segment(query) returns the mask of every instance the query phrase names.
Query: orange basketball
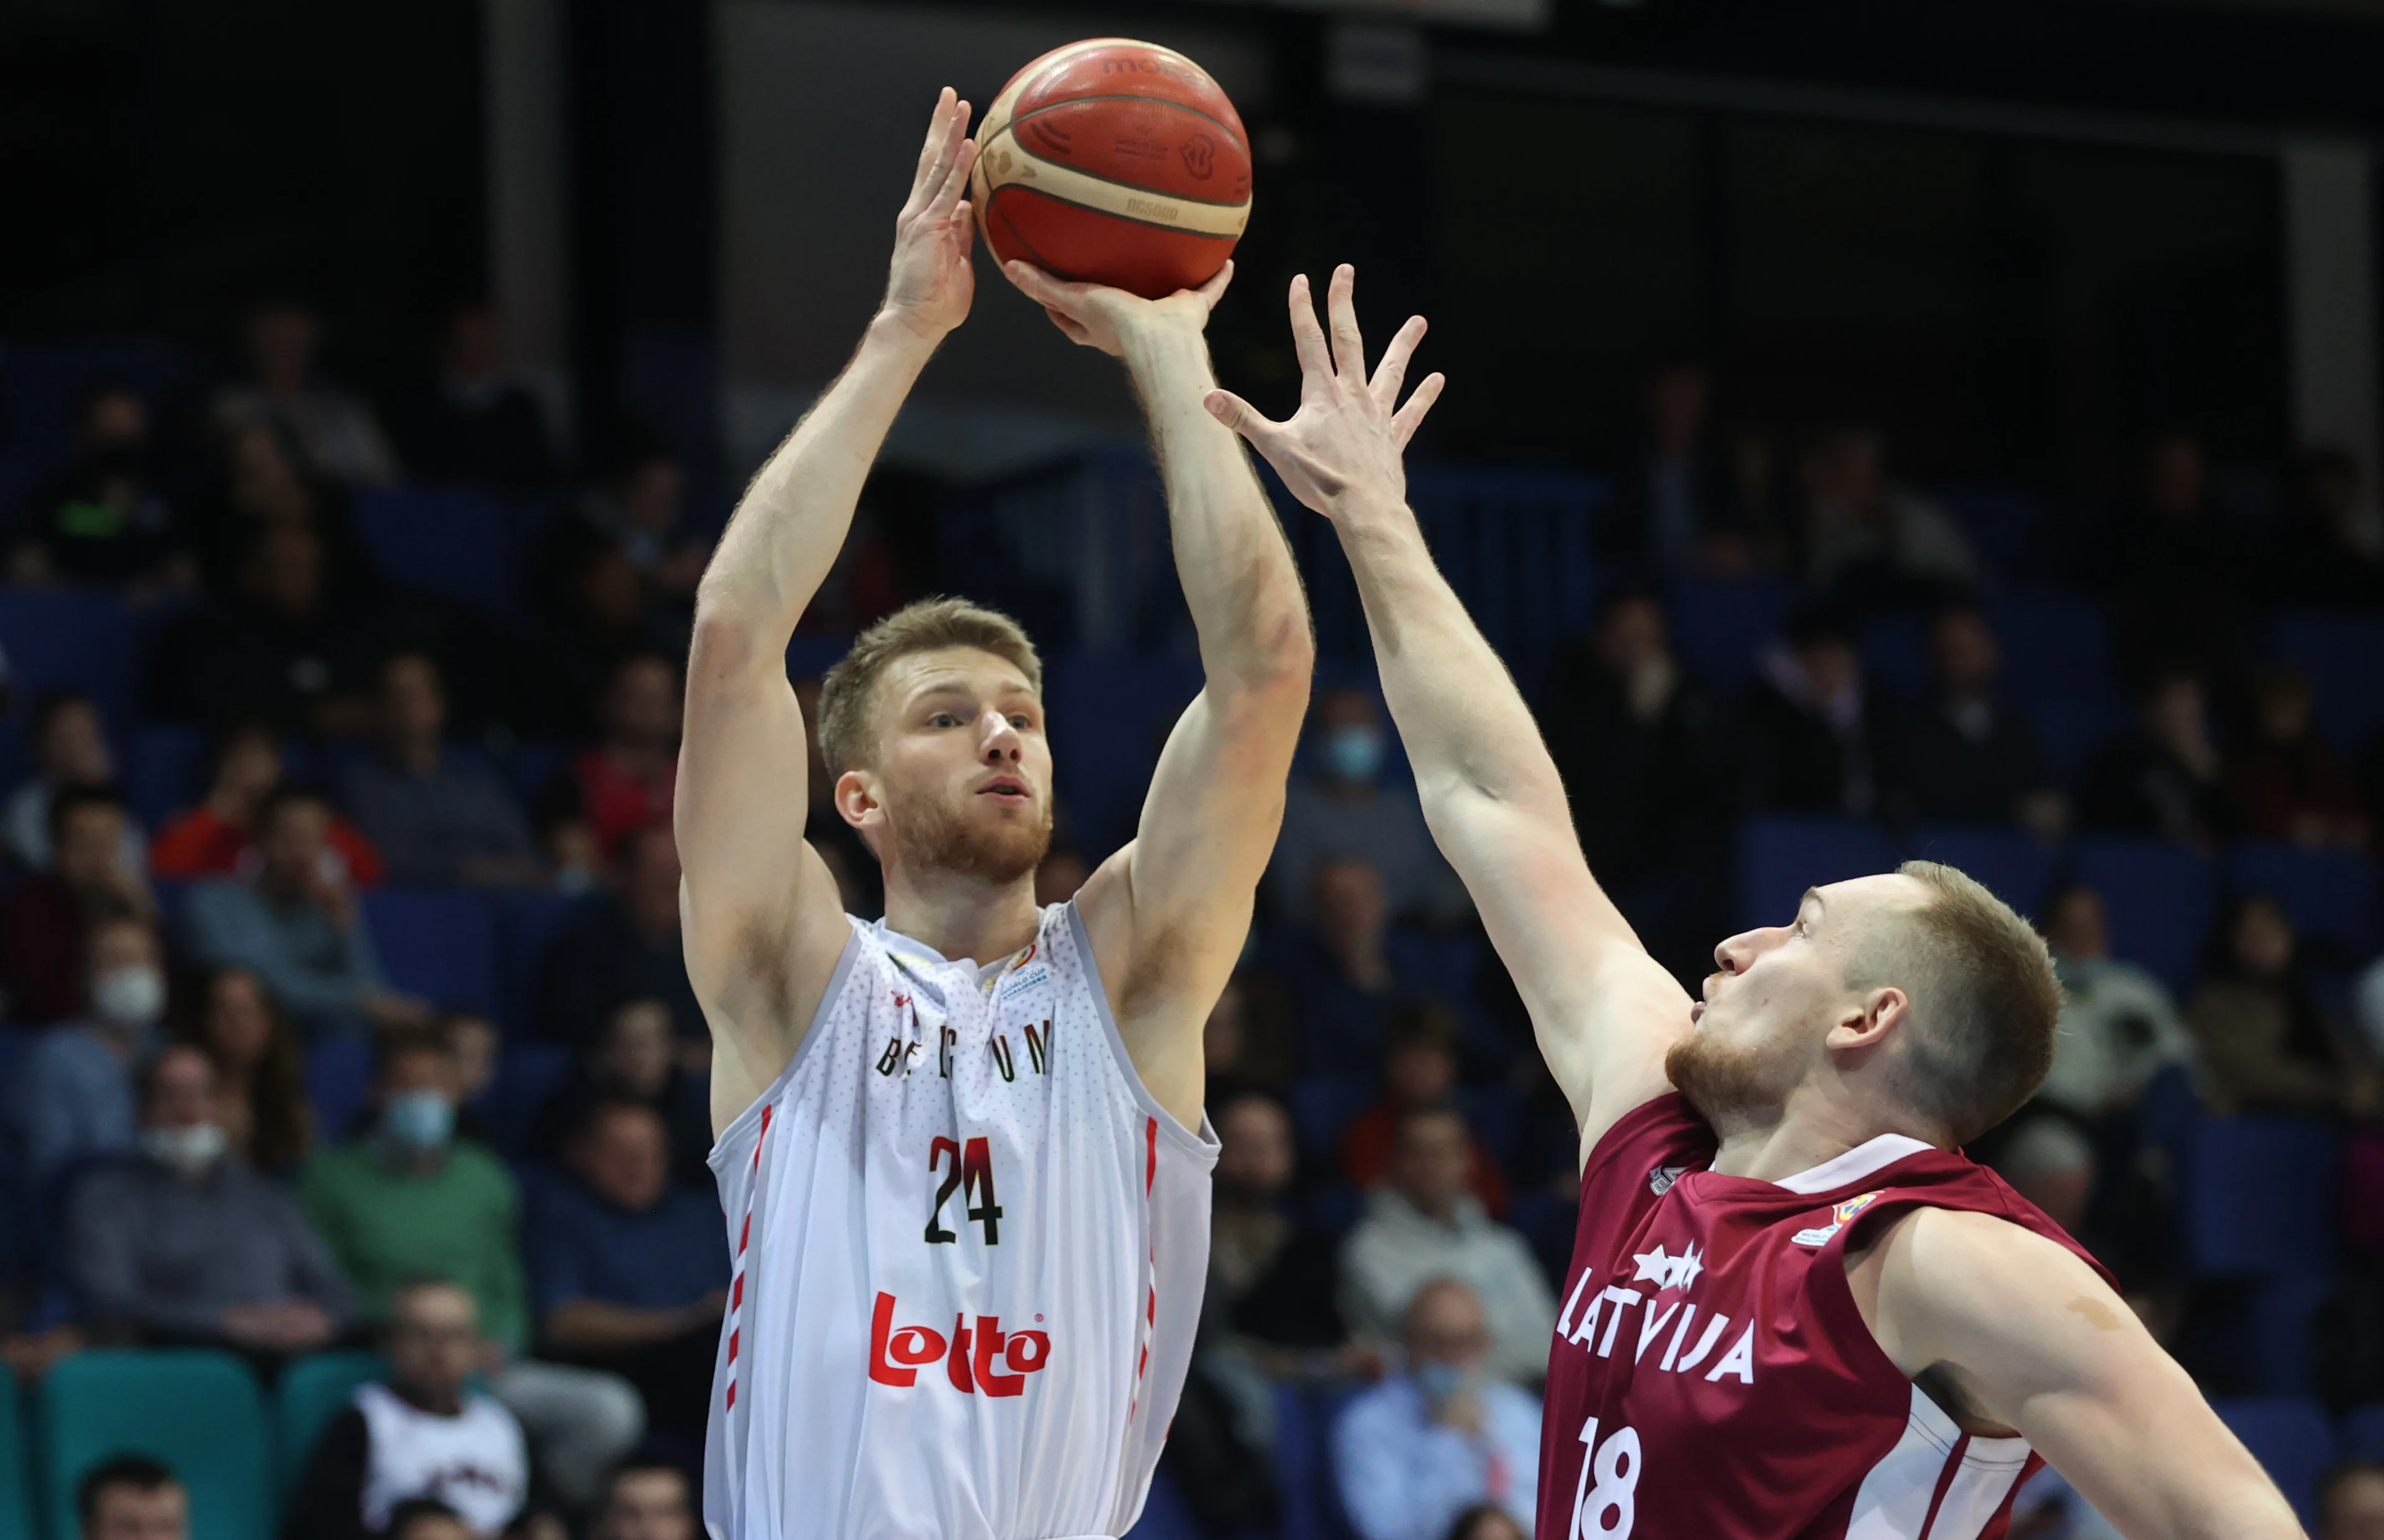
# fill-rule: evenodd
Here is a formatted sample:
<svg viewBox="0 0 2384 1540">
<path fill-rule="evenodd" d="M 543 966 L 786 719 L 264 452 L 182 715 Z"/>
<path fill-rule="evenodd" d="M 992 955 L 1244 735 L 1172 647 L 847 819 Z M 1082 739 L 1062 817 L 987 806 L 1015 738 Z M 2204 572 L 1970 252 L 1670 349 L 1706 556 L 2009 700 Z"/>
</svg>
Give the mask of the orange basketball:
<svg viewBox="0 0 2384 1540">
<path fill-rule="evenodd" d="M 980 120 L 971 192 L 983 235 L 999 260 L 1024 259 L 1064 279 L 1107 284 L 1153 298 L 1204 282 L 1223 267 L 1246 226 L 1250 205 L 1250 158 L 1244 128 L 1226 95 L 1198 66 L 1173 51 L 1145 42 L 1106 37 L 1083 41 L 1049 52 L 1016 72 Z"/>
</svg>

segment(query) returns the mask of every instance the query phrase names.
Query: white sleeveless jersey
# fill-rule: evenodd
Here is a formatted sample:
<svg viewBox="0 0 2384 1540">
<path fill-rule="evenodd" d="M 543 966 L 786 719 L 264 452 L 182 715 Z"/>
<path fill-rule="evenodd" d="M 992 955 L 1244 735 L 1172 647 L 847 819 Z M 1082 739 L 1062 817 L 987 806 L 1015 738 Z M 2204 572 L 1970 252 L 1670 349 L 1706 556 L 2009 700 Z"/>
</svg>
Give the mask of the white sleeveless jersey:
<svg viewBox="0 0 2384 1540">
<path fill-rule="evenodd" d="M 1187 1371 L 1205 1280 L 1214 1134 L 1186 1132 L 1144 1089 L 1117 1033 L 1081 922 L 1072 902 L 1044 909 L 1033 945 L 985 968 L 858 921 L 809 1032 L 779 1080 L 726 1130 L 712 1154 L 735 1261 L 707 1434 L 704 1510 L 713 1540 L 1029 1540 L 1122 1534 L 1137 1518 Z"/>
<path fill-rule="evenodd" d="M 497 1534 L 522 1510 L 528 1495 L 528 1459 L 523 1433 L 513 1415 L 489 1396 L 466 1393 L 456 1416 L 441 1416 L 415 1408 L 379 1383 L 360 1385 L 352 1398 L 366 1423 L 368 1457 L 360 1498 L 360 1514 L 372 1533 L 380 1533 L 396 1505 L 411 1498 L 432 1497 L 452 1507 L 478 1534 Z"/>
</svg>

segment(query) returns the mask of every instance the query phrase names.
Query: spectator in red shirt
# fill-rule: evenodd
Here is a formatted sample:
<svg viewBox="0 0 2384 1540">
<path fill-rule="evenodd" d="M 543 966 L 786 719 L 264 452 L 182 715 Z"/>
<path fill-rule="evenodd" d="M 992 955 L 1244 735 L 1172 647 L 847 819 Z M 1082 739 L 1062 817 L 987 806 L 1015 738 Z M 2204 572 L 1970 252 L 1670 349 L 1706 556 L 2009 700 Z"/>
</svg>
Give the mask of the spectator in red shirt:
<svg viewBox="0 0 2384 1540">
<path fill-rule="evenodd" d="M 1385 1096 L 1346 1128 L 1337 1149 L 1343 1177 L 1363 1187 L 1380 1184 L 1389 1168 L 1401 1121 L 1409 1112 L 1448 1105 L 1456 1084 L 1459 1022 L 1449 1008 L 1434 1000 L 1402 1006 L 1390 1020 L 1384 1062 Z M 1505 1176 L 1479 1139 L 1469 1132 L 1471 1149 L 1468 1187 L 1494 1217 L 1504 1214 L 1510 1198 Z"/>
<path fill-rule="evenodd" d="M 278 739 L 270 728 L 259 724 L 230 727 L 218 741 L 210 787 L 203 802 L 168 823 L 151 843 L 148 859 L 153 872 L 162 878 L 187 879 L 241 875 L 258 807 L 283 778 L 283 761 Z M 350 878 L 357 887 L 377 887 L 385 879 L 385 864 L 373 844 L 345 820 L 334 814 L 327 831 L 327 841 L 347 863 Z"/>
<path fill-rule="evenodd" d="M 572 761 L 571 776 L 586 820 L 594 831 L 606 861 L 616 859 L 626 839 L 641 828 L 671 818 L 681 718 L 681 677 L 677 665 L 658 653 L 639 652 L 627 658 L 614 670 L 603 699 L 602 741 Z"/>
<path fill-rule="evenodd" d="M 2358 787 L 2347 767 L 2313 729 L 2314 689 L 2305 677 L 2280 668 L 2262 675 L 2253 686 L 2252 740 L 2229 755 L 2225 780 L 2247 835 L 2264 839 L 2288 839 L 2304 846 L 2364 847 L 2370 828 Z"/>
<path fill-rule="evenodd" d="M 49 832 L 55 853 L 53 870 L 16 887 L 0 904 L 0 982 L 6 983 L 10 1018 L 23 1025 L 73 1019 L 86 1010 L 86 940 L 94 925 L 121 916 L 154 922 L 155 906 L 143 878 L 124 861 L 123 838 L 130 818 L 122 795 L 108 788 L 74 787 L 61 791 L 50 801 Z"/>
</svg>

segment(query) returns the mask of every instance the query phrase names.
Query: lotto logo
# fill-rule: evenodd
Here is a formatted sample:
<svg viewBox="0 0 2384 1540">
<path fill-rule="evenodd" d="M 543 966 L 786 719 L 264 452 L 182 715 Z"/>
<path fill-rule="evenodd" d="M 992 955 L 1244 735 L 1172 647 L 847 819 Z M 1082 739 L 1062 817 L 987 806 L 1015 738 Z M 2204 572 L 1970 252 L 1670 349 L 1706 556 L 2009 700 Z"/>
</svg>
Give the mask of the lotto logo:
<svg viewBox="0 0 2384 1540">
<path fill-rule="evenodd" d="M 978 1315 L 973 1329 L 958 1315 L 950 1335 L 925 1325 L 894 1325 L 895 1296 L 880 1291 L 875 1298 L 869 1376 L 874 1383 L 900 1388 L 914 1385 L 919 1366 L 944 1360 L 950 1383 L 962 1393 L 1000 1397 L 1022 1395 L 1025 1375 L 1039 1372 L 1049 1360 L 1049 1335 L 1040 1331 L 1003 1332 L 998 1317 Z"/>
</svg>

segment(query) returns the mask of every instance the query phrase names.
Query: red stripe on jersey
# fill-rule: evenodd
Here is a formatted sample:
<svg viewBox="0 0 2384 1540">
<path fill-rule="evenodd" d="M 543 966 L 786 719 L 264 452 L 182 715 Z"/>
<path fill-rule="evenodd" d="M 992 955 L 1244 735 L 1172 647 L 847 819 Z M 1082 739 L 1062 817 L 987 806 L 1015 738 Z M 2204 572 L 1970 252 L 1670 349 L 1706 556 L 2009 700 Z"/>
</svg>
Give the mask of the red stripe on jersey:
<svg viewBox="0 0 2384 1540">
<path fill-rule="evenodd" d="M 1918 1533 L 1923 1536 L 1929 1535 L 1933 1529 L 1946 1497 L 1970 1443 L 1970 1435 L 1963 1433 L 1948 1454 L 1935 1485 L 1928 1509 Z"/>
<path fill-rule="evenodd" d="M 1155 1117 L 1148 1117 L 1147 1122 L 1147 1146 L 1146 1197 L 1149 1197 L 1155 1181 L 1156 1161 L 1157 1124 Z"/>
</svg>

